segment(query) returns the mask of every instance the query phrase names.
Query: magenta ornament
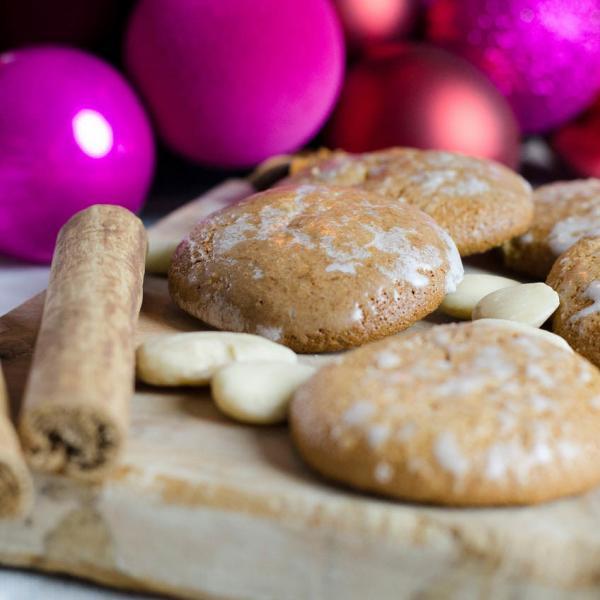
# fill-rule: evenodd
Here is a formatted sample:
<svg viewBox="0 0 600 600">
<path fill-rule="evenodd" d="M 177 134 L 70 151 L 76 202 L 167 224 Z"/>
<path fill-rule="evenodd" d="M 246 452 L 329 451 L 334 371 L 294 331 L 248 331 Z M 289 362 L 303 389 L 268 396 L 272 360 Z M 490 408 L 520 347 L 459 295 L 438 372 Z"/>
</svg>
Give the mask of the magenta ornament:
<svg viewBox="0 0 600 600">
<path fill-rule="evenodd" d="M 125 59 L 128 69 L 152 112 L 159 134 L 170 148 L 197 163 L 228 167 L 250 166 L 274 154 L 293 151 L 310 139 L 321 126 L 332 108 L 342 81 L 344 61 L 343 35 L 330 0 L 141 0 L 135 8 L 129 24 L 125 48 Z"/>
<path fill-rule="evenodd" d="M 137 212 L 142 205 L 152 179 L 154 160 L 154 143 L 150 124 L 140 102 L 124 78 L 113 67 L 82 51 L 58 47 L 38 47 L 0 54 L 0 252 L 35 262 L 50 261 L 59 228 L 75 213 L 90 205 L 99 203 L 118 204 Z"/>
<path fill-rule="evenodd" d="M 530 133 L 546 131 L 567 121 L 591 103 L 600 87 L 600 2 L 596 0 L 435 0 L 428 11 L 428 35 L 430 39 L 465 56 L 483 70 L 507 98 L 517 115 L 523 131 Z"/>
</svg>

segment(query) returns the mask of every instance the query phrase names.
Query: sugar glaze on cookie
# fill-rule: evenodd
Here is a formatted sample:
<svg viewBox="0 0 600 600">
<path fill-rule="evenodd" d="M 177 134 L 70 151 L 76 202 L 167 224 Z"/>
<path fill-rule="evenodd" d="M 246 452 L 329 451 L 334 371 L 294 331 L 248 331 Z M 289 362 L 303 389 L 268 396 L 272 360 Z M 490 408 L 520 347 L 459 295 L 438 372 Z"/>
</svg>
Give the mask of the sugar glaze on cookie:
<svg viewBox="0 0 600 600">
<path fill-rule="evenodd" d="M 490 322 L 444 325 L 406 336 L 392 337 L 348 353 L 336 364 L 326 366 L 298 390 L 291 404 L 290 422 L 295 443 L 308 464 L 327 477 L 358 488 L 398 498 L 452 505 L 484 505 L 535 503 L 588 489 L 600 481 L 600 448 L 597 443 L 597 432 L 600 425 L 600 372 L 583 357 L 526 330 Z M 387 465 L 383 478 L 381 464 Z"/>
<path fill-rule="evenodd" d="M 463 267 L 456 246 L 448 234 L 430 217 L 417 209 L 362 190 L 302 185 L 294 187 L 282 187 L 258 194 L 244 202 L 202 221 L 182 243 L 175 255 L 169 277 L 172 297 L 184 310 L 218 328 L 256 333 L 287 344 L 299 351 L 326 351 L 346 348 L 402 330 L 437 307 L 445 294 L 453 291 L 462 279 Z"/>
<path fill-rule="evenodd" d="M 463 256 L 488 250 L 526 231 L 530 224 L 533 212 L 530 184 L 505 166 L 490 161 L 444 151 L 407 148 L 390 148 L 383 150 L 359 154 L 349 154 L 339 150 L 331 152 L 321 150 L 312 157 L 302 157 L 292 162 L 290 176 L 282 181 L 280 185 L 307 183 L 346 186 L 373 192 L 391 199 L 417 207 L 433 217 L 451 236 Z"/>
</svg>

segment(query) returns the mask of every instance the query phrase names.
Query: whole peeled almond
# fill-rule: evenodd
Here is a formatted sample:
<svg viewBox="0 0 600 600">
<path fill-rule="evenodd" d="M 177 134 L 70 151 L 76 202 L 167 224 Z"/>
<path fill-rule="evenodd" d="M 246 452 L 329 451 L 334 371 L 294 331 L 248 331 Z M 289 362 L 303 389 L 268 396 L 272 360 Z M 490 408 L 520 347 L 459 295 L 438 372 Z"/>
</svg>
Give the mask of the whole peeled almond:
<svg viewBox="0 0 600 600">
<path fill-rule="evenodd" d="M 297 355 L 288 348 L 262 337 L 250 334 L 211 331 L 161 335 L 150 339 L 138 347 L 136 355 L 137 375 L 141 381 L 154 385 L 172 386 L 199 385 L 207 384 L 218 369 L 231 363 L 263 360 L 292 363 L 297 361 Z"/>
<path fill-rule="evenodd" d="M 519 322 L 535 327 L 539 327 L 552 315 L 559 305 L 559 296 L 552 288 L 544 283 L 539 282 L 504 288 L 491 293 L 480 300 L 473 310 L 472 319 L 493 318 Z"/>
<path fill-rule="evenodd" d="M 233 363 L 218 370 L 213 377 L 211 383 L 212 396 L 218 408 L 229 417 L 242 422 L 257 424 L 272 424 L 284 421 L 287 416 L 288 406 L 292 396 L 298 387 L 314 374 L 316 369 L 310 365 L 270 362 L 249 362 L 245 363 Z"/>
<path fill-rule="evenodd" d="M 455 318 L 467 320 L 471 318 L 473 310 L 479 301 L 487 295 L 497 290 L 513 286 L 521 285 L 518 281 L 500 276 L 485 274 L 474 273 L 465 275 L 462 282 L 458 284 L 456 291 L 446 295 L 439 309 L 444 313 Z"/>
</svg>

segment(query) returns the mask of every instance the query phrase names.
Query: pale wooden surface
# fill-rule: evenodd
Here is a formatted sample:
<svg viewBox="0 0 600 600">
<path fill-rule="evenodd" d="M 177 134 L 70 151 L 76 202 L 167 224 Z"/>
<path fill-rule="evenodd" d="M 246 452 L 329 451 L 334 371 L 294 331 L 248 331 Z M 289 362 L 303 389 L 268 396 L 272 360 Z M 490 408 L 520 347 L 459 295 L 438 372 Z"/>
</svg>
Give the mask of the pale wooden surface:
<svg viewBox="0 0 600 600">
<path fill-rule="evenodd" d="M 36 477 L 37 499 L 33 516 L 25 522 L 0 523 L 0 559 L 2 563 L 70 573 L 113 585 L 166 592 L 192 598 L 352 599 L 377 598 L 600 598 L 600 490 L 581 497 L 530 508 L 471 510 L 451 510 L 388 502 L 346 491 L 317 479 L 300 463 L 290 443 L 285 427 L 257 428 L 235 424 L 220 416 L 203 390 L 159 391 L 143 388 L 134 397 L 128 447 L 116 474 L 103 486 L 82 485 L 53 476 Z M 40 296 L 0 319 L 0 353 L 13 396 L 20 393 L 43 301 Z M 170 304 L 164 280 L 148 278 L 138 339 L 156 332 L 195 330 L 199 325 Z"/>
</svg>

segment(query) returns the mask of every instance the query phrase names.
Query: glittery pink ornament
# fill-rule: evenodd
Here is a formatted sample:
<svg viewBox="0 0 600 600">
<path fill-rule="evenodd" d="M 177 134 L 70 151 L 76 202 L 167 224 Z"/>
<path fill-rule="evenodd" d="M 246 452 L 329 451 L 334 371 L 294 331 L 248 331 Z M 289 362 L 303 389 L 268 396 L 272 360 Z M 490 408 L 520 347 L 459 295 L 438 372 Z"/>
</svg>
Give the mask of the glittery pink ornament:
<svg viewBox="0 0 600 600">
<path fill-rule="evenodd" d="M 0 252 L 33 261 L 45 262 L 50 260 L 58 230 L 75 212 L 95 203 L 119 204 L 135 211 L 141 207 L 152 177 L 154 160 L 154 145 L 149 122 L 140 103 L 125 79 L 113 67 L 82 51 L 57 47 L 39 47 L 0 54 Z"/>
<path fill-rule="evenodd" d="M 430 39 L 463 55 L 480 67 L 493 81 L 511 103 L 525 132 L 543 132 L 567 121 L 591 102 L 600 86 L 600 2 L 596 0 L 436 0 L 428 11 L 428 34 Z"/>
</svg>

